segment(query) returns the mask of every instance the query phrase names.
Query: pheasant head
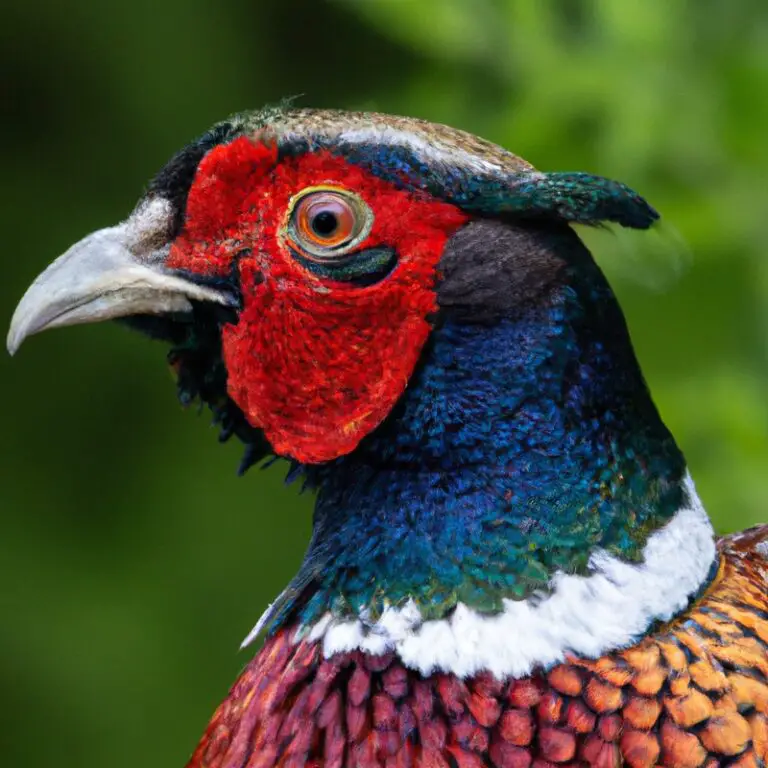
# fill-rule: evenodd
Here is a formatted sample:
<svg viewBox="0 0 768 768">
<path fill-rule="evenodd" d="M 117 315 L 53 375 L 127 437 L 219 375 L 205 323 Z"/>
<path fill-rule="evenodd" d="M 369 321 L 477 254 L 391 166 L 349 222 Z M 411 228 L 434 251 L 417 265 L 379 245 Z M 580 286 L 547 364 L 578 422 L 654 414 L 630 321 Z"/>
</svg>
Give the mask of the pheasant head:
<svg viewBox="0 0 768 768">
<path fill-rule="evenodd" d="M 176 155 L 155 177 L 128 220 L 79 241 L 37 278 L 16 310 L 8 339 L 11 352 L 31 333 L 57 326 L 116 317 L 169 343 L 183 401 L 199 398 L 211 407 L 225 437 L 234 434 L 248 446 L 243 468 L 270 455 L 284 457 L 317 493 L 313 539 L 300 573 L 257 626 L 276 630 L 289 623 L 326 635 L 329 651 L 367 643 L 375 651 L 410 642 L 418 628 L 468 610 L 472 616 L 501 615 L 509 604 L 556 596 L 560 578 L 587 577 L 608 562 L 642 570 L 653 535 L 695 502 L 681 453 L 658 416 L 638 367 L 621 310 L 592 257 L 570 225 L 612 223 L 644 230 L 658 218 L 650 204 L 621 183 L 584 173 L 543 173 L 509 152 L 463 132 L 417 120 L 362 113 L 269 109 L 222 122 Z M 457 659 L 455 646 L 428 648 L 429 636 L 400 650 L 424 668 L 527 670 L 568 650 L 591 651 L 634 635 L 685 605 L 709 572 L 713 555 L 710 523 L 700 521 L 692 548 L 710 553 L 662 592 L 649 591 L 611 627 L 561 640 L 557 626 L 539 650 L 504 651 L 497 659 L 487 647 Z M 573 602 L 567 628 L 585 611 L 588 595 Z"/>
</svg>

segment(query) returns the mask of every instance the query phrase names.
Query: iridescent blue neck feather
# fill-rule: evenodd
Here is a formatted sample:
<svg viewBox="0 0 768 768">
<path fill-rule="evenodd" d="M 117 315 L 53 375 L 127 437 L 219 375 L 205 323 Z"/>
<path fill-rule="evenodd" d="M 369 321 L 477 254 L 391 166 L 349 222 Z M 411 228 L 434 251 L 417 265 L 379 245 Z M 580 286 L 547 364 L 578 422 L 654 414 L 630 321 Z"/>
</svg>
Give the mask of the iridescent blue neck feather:
<svg viewBox="0 0 768 768">
<path fill-rule="evenodd" d="M 296 616 L 308 624 L 329 610 L 336 616 L 379 615 L 385 605 L 402 605 L 412 597 L 425 619 L 445 616 L 459 601 L 482 612 L 500 611 L 503 598 L 521 599 L 547 590 L 555 572 L 586 573 L 590 554 L 599 548 L 631 562 L 638 560 L 649 535 L 669 520 L 685 501 L 681 483 L 685 470 L 683 457 L 657 414 L 634 358 L 624 320 L 608 285 L 590 259 L 576 254 L 536 296 L 492 317 L 472 318 L 455 306 L 443 312 L 418 370 L 394 413 L 350 455 L 320 467 L 305 468 L 308 480 L 318 491 L 312 540 L 301 571 L 274 607 L 273 622 Z"/>
</svg>

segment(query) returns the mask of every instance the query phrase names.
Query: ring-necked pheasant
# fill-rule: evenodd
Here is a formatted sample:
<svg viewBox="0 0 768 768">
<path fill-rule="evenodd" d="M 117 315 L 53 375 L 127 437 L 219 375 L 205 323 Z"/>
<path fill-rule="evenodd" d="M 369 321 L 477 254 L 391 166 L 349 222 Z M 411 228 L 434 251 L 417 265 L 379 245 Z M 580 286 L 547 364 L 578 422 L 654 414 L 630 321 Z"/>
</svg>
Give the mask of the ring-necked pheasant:
<svg viewBox="0 0 768 768">
<path fill-rule="evenodd" d="M 607 283 L 570 222 L 648 228 L 658 215 L 643 199 L 622 184 L 583 173 L 542 173 L 500 147 L 444 126 L 389 116 L 275 108 L 232 118 L 180 151 L 155 178 L 126 222 L 88 235 L 40 275 L 16 310 L 7 343 L 13 352 L 27 335 L 48 327 L 116 317 L 170 343 L 181 397 L 207 402 L 226 436 L 234 434 L 247 445 L 243 469 L 271 454 L 291 459 L 292 474 L 317 491 L 313 536 L 300 572 L 259 621 L 247 642 L 264 630 L 268 637 L 214 716 L 189 766 L 418 766 L 464 768 L 569 765 L 764 766 L 768 760 L 768 525 L 716 540 L 679 449 L 660 419 L 639 370 L 622 313 Z"/>
</svg>

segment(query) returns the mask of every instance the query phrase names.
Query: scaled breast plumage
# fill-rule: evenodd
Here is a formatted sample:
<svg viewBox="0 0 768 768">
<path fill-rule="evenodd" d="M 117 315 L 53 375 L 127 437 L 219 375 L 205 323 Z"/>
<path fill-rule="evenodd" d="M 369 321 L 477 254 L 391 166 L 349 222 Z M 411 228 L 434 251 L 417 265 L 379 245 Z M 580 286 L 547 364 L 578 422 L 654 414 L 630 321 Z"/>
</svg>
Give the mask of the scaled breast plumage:
<svg viewBox="0 0 768 768">
<path fill-rule="evenodd" d="M 393 655 L 372 656 L 356 652 L 324 658 L 319 643 L 296 639 L 292 626 L 273 636 L 246 669 L 218 709 L 188 768 L 299 766 L 396 766 L 538 768 L 553 765 L 631 766 L 635 768 L 657 765 L 688 767 L 711 765 L 763 766 L 768 758 L 768 571 L 768 525 L 719 540 L 721 568 L 711 588 L 684 614 L 653 632 L 635 646 L 592 660 L 576 658 L 527 678 L 501 681 L 483 673 L 465 681 L 446 673 L 424 677 L 404 667 Z"/>
</svg>

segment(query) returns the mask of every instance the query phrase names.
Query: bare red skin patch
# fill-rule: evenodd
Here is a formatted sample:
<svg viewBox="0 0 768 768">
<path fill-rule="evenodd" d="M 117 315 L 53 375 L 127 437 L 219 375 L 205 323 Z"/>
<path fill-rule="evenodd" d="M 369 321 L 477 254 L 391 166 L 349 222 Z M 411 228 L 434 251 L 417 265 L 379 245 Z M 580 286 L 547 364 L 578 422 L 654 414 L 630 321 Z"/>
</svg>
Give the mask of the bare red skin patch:
<svg viewBox="0 0 768 768">
<path fill-rule="evenodd" d="M 252 425 L 263 430 L 276 452 L 306 463 L 325 462 L 352 451 L 363 437 L 381 423 L 403 392 L 431 329 L 427 317 L 437 309 L 435 286 L 436 268 L 447 240 L 468 218 L 460 209 L 421 193 L 407 192 L 324 150 L 279 160 L 274 145 L 243 136 L 231 143 L 214 148 L 201 162 L 189 194 L 184 229 L 172 245 L 167 266 L 208 274 L 229 275 L 236 257 L 244 304 L 237 324 L 223 327 L 223 354 L 228 373 L 228 392 Z M 375 285 L 360 287 L 314 275 L 295 260 L 282 237 L 292 197 L 306 188 L 323 184 L 351 189 L 367 203 L 375 217 L 372 229 L 358 250 L 384 246 L 396 250 L 399 262 L 390 274 Z"/>
</svg>

